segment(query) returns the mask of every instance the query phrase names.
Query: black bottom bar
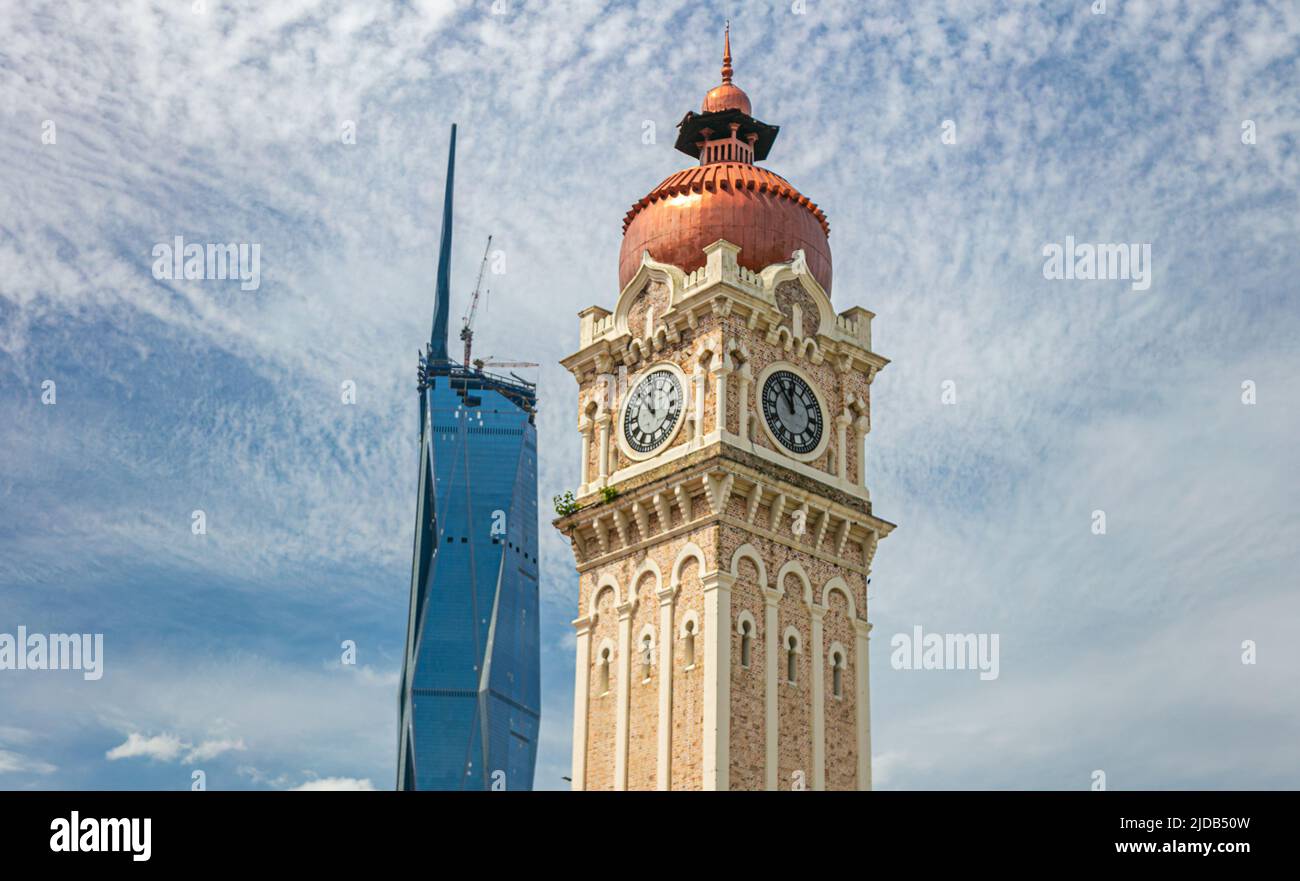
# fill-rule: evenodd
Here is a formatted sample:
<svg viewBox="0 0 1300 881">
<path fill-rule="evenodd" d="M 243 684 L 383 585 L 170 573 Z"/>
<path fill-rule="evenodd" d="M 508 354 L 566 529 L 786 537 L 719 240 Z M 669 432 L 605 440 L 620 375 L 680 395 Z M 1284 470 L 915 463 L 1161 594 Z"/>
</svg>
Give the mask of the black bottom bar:
<svg viewBox="0 0 1300 881">
<path fill-rule="evenodd" d="M 998 866 L 1051 858 L 1055 866 L 1078 860 L 1183 864 L 1196 858 L 1218 867 L 1261 854 L 1277 858 L 1291 855 L 1300 796 L 1293 792 L 1021 793 L 799 793 L 727 794 L 471 793 L 459 794 L 207 792 L 199 793 L 45 793 L 0 793 L 0 832 L 6 864 L 23 863 L 220 868 L 252 866 L 334 870 L 353 865 L 376 873 L 385 864 L 415 861 L 438 873 L 501 868 L 580 870 L 606 851 L 628 869 L 650 869 L 657 859 L 718 861 L 722 864 L 781 858 L 823 867 L 833 862 L 915 857 L 927 866 L 999 860 Z M 76 851 L 70 831 L 76 819 Z M 85 852 L 93 844 L 109 851 Z"/>
</svg>

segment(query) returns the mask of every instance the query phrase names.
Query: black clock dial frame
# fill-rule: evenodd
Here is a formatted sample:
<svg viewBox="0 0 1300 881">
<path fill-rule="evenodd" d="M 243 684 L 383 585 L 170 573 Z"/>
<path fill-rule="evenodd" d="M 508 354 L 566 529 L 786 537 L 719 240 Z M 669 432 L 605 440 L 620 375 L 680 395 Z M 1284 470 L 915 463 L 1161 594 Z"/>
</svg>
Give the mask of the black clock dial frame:
<svg viewBox="0 0 1300 881">
<path fill-rule="evenodd" d="M 794 372 L 787 370 L 776 370 L 766 378 L 762 392 L 762 412 L 767 428 L 783 447 L 799 455 L 810 454 L 819 448 L 824 431 L 824 417 L 820 403 L 808 382 Z"/>
<path fill-rule="evenodd" d="M 680 380 L 673 371 L 666 369 L 657 369 L 649 372 L 634 387 L 624 408 L 622 429 L 625 441 L 630 448 L 640 454 L 650 453 L 664 444 L 672 435 L 682 417 L 683 392 Z"/>
</svg>

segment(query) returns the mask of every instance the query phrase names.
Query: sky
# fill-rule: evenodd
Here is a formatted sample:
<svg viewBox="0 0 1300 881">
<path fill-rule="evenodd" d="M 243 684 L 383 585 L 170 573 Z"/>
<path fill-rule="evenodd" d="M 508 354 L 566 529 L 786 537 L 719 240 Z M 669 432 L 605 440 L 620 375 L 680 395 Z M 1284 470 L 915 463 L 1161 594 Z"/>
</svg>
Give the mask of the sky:
<svg viewBox="0 0 1300 881">
<path fill-rule="evenodd" d="M 540 509 L 579 480 L 575 382 L 556 362 L 577 348 L 578 310 L 615 304 L 622 216 L 635 201 L 690 160 L 672 150 L 676 124 L 718 80 L 723 21 L 731 18 L 735 79 L 780 135 L 765 165 L 786 177 L 829 215 L 836 309 L 872 309 L 875 350 L 892 361 L 875 381 L 867 466 L 875 513 L 899 526 L 876 553 L 870 595 L 874 777 L 878 789 L 1092 789 L 1196 789 L 1300 788 L 1300 389 L 1300 8 L 1291 2 L 699 2 L 351 2 L 318 0 L 79 3 L 0 3 L 0 633 L 103 633 L 103 677 L 72 671 L 0 670 L 0 789 L 191 789 L 199 771 L 208 789 L 391 789 L 395 780 L 398 679 L 406 622 L 417 463 L 416 355 L 429 331 L 448 127 L 459 123 L 452 323 L 465 309 L 488 234 L 502 254 L 476 321 L 476 352 L 539 363 Z M 570 548 L 542 523 L 542 726 L 535 787 L 567 788 L 577 587 Z M 1073 242 L 1150 244 L 1152 282 L 1045 278 L 1045 247 Z M 997 635 L 999 672 L 896 669 L 890 642 L 920 626 L 924 633 Z M 259 282 L 154 277 L 156 245 L 184 241 L 260 245 Z"/>
</svg>

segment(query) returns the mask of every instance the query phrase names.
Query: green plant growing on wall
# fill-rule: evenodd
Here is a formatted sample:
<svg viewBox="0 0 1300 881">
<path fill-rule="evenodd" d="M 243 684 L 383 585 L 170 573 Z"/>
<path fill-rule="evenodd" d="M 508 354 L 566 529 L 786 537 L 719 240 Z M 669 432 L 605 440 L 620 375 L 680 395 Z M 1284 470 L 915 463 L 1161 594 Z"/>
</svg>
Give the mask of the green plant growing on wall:
<svg viewBox="0 0 1300 881">
<path fill-rule="evenodd" d="M 616 487 L 610 486 L 606 486 L 600 489 L 604 502 L 611 502 L 619 495 L 619 491 Z"/>
<path fill-rule="evenodd" d="M 566 491 L 565 493 L 552 497 L 557 515 L 562 516 L 567 516 L 577 511 L 579 507 L 574 498 L 572 491 Z"/>
</svg>

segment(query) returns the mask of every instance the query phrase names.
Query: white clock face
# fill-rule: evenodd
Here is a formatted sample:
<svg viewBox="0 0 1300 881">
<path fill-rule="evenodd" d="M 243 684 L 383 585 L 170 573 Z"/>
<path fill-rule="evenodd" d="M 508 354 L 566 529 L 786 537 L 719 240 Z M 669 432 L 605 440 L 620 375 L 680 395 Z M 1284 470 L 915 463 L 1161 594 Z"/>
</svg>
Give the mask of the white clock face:
<svg viewBox="0 0 1300 881">
<path fill-rule="evenodd" d="M 627 444 L 638 453 L 648 453 L 663 445 L 671 436 L 682 414 L 682 386 L 676 374 L 666 369 L 658 369 L 650 372 L 637 383 L 630 395 L 623 414 L 623 431 Z"/>
<path fill-rule="evenodd" d="M 788 370 L 776 370 L 766 379 L 762 392 L 762 410 L 765 421 L 772 434 L 784 447 L 797 454 L 807 454 L 817 449 L 822 439 L 823 427 L 823 414 L 818 399 L 810 386 L 802 377 Z"/>
</svg>

